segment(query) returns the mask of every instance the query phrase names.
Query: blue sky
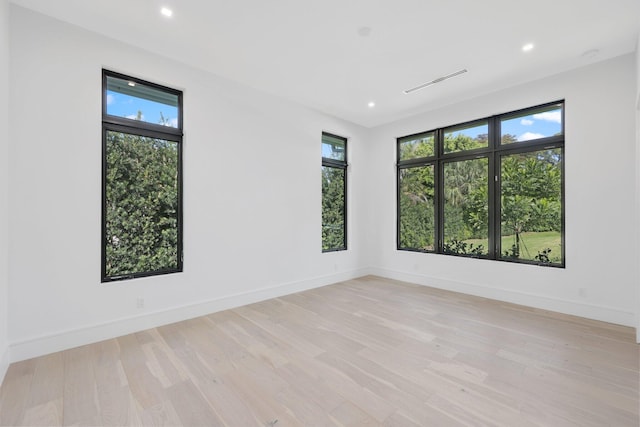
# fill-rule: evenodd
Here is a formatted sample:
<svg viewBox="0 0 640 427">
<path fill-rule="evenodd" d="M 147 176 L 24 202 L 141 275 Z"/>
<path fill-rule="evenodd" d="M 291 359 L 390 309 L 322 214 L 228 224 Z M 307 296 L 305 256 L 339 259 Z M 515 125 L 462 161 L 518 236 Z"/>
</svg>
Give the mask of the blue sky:
<svg viewBox="0 0 640 427">
<path fill-rule="evenodd" d="M 508 134 L 515 135 L 519 141 L 523 141 L 552 136 L 561 132 L 562 128 L 561 122 L 562 118 L 561 109 L 560 109 L 519 117 L 508 120 L 502 121 L 502 134 Z"/>
<path fill-rule="evenodd" d="M 167 126 L 178 128 L 178 121 L 177 117 L 178 111 L 177 107 L 164 104 L 140 98 L 134 97 L 121 93 L 107 90 L 107 113 L 115 116 L 136 119 L 138 111 L 142 111 L 142 121 L 157 124 L 161 123 L 161 113 L 168 122 Z"/>
<path fill-rule="evenodd" d="M 557 109 L 515 118 L 502 121 L 502 135 L 506 134 L 515 135 L 518 141 L 526 141 L 556 135 L 562 131 L 562 127 L 561 123 L 562 117 L 561 108 Z M 482 125 L 457 131 L 450 133 L 454 136 L 458 134 L 463 134 L 474 138 L 479 134 L 487 134 L 487 125 Z"/>
</svg>

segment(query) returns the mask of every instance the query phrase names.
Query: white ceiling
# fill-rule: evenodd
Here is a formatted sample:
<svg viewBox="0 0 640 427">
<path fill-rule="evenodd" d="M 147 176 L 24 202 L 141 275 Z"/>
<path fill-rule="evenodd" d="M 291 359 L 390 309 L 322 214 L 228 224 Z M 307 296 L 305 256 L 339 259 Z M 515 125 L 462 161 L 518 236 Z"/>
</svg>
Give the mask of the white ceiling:
<svg viewBox="0 0 640 427">
<path fill-rule="evenodd" d="M 436 0 L 11 0 L 16 4 L 174 59 L 364 126 L 371 127 L 485 93 L 634 51 L 640 26 L 640 0 Z M 469 69 L 467 73 L 408 95 L 402 91 L 464 68 Z M 173 8 L 174 16 L 168 19 L 159 13 L 162 6 Z M 526 43 L 535 43 L 535 48 L 526 54 L 520 49 Z M 371 28 L 368 36 L 361 35 L 364 27 Z M 367 108 L 368 101 L 375 101 L 375 108 Z M 584 55 L 595 48 L 596 55 Z"/>
</svg>

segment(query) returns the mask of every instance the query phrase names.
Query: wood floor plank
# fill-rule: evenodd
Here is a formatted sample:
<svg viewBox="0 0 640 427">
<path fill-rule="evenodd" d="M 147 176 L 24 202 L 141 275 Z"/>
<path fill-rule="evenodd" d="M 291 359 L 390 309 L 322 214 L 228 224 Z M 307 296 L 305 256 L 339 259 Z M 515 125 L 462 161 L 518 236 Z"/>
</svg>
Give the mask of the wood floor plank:
<svg viewBox="0 0 640 427">
<path fill-rule="evenodd" d="M 187 380 L 183 382 L 172 386 L 168 390 L 167 394 L 183 425 L 188 426 L 197 426 L 224 427 L 223 423 L 215 413 L 212 408 L 206 401 L 191 380 Z"/>
<path fill-rule="evenodd" d="M 141 426 L 158 427 L 170 427 L 183 425 L 172 403 L 168 400 L 144 409 L 140 408 L 139 417 Z"/>
<path fill-rule="evenodd" d="M 100 422 L 99 407 L 97 393 L 97 385 L 94 373 L 94 360 L 92 357 L 92 350 L 91 346 L 84 346 L 63 352 L 64 364 L 63 416 L 63 425 L 69 426 L 78 425 L 93 425 Z"/>
<path fill-rule="evenodd" d="M 54 426 L 61 425 L 63 421 L 63 413 L 62 409 L 63 405 L 63 399 L 61 395 L 59 398 L 37 405 L 31 406 L 26 410 L 23 418 L 21 424 L 36 426 Z"/>
<path fill-rule="evenodd" d="M 135 334 L 118 338 L 118 342 L 121 350 L 121 354 L 120 358 L 122 367 L 125 374 L 127 383 L 134 397 L 142 409 L 146 409 L 158 405 L 163 402 L 166 398 L 161 382 L 155 377 L 148 367 L 144 352 Z"/>
<path fill-rule="evenodd" d="M 103 386 L 101 383 L 98 387 L 98 400 L 100 409 L 101 425 L 106 426 L 117 426 L 132 425 L 137 417 L 137 412 L 132 404 L 128 386 L 115 387 Z"/>
<path fill-rule="evenodd" d="M 12 364 L 9 367 L 2 385 L 0 389 L 0 425 L 5 426 L 20 425 L 27 409 L 27 403 L 31 397 L 29 393 L 32 388 L 32 381 L 35 371 L 37 362 L 36 358 Z"/>
<path fill-rule="evenodd" d="M 636 427 L 640 424 L 640 347 L 635 342 L 634 329 L 371 276 L 367 276 L 120 337 L 11 365 L 0 388 L 0 426 L 41 425 L 165 426 L 200 425 L 229 427 L 350 426 L 414 427 L 419 426 L 599 426 Z"/>
<path fill-rule="evenodd" d="M 221 420 L 227 427 L 242 426 L 258 426 L 263 423 L 257 418 L 247 402 L 240 397 L 234 388 L 226 384 L 223 377 L 218 377 L 214 379 L 203 378 L 195 379 L 196 386 Z"/>
<path fill-rule="evenodd" d="M 280 425 L 296 427 L 305 425 L 299 420 L 297 420 L 290 410 L 277 401 L 270 391 L 269 387 L 265 388 L 263 384 L 256 383 L 250 376 L 239 370 L 238 372 L 226 374 L 224 380 L 226 384 L 229 384 L 247 404 L 254 416 L 261 422 L 257 425 L 273 426 Z"/>
<path fill-rule="evenodd" d="M 30 389 L 27 405 L 29 407 L 41 405 L 50 408 L 53 402 L 60 403 L 63 397 L 64 379 L 64 361 L 61 353 L 54 353 L 37 359 L 35 362 L 35 369 L 32 384 L 37 386 Z M 62 413 L 61 406 L 56 412 Z"/>
<path fill-rule="evenodd" d="M 347 427 L 356 427 L 379 426 L 380 424 L 367 413 L 357 406 L 348 401 L 342 404 L 330 413 L 330 417 L 336 420 L 340 426 Z"/>
<path fill-rule="evenodd" d="M 415 422 L 409 418 L 403 415 L 400 411 L 396 411 L 387 418 L 383 423 L 383 427 L 421 427 L 421 425 Z"/>
</svg>

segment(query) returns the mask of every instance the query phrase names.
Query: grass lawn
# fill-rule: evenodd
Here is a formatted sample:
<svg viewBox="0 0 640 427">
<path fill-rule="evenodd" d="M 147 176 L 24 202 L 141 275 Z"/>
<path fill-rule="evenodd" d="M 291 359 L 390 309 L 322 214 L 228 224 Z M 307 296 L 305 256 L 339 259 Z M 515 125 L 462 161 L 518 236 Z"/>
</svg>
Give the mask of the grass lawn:
<svg viewBox="0 0 640 427">
<path fill-rule="evenodd" d="M 533 260 L 537 254 L 547 248 L 550 248 L 549 258 L 552 263 L 561 263 L 561 236 L 560 232 L 549 231 L 545 232 L 526 232 L 521 234 L 520 249 L 520 259 Z M 510 249 L 515 242 L 515 235 L 502 236 L 502 253 Z M 487 248 L 488 246 L 486 239 L 469 239 L 464 242 L 473 243 L 475 247 L 480 244 Z"/>
</svg>

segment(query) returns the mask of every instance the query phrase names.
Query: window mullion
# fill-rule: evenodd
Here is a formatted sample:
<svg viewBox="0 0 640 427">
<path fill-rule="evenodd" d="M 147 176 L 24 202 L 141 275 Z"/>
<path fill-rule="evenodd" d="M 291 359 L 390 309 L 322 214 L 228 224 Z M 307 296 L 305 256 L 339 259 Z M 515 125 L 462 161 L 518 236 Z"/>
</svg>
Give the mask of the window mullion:
<svg viewBox="0 0 640 427">
<path fill-rule="evenodd" d="M 490 152 L 488 162 L 488 211 L 488 237 L 489 253 L 488 255 L 490 259 L 497 259 L 497 254 L 499 251 L 499 238 L 496 239 L 498 227 L 496 220 L 498 218 L 496 208 L 499 207 L 498 184 L 499 179 L 496 158 L 497 154 L 497 150 L 500 144 L 500 122 L 496 117 L 492 117 L 489 121 L 489 144 Z"/>
<path fill-rule="evenodd" d="M 436 253 L 443 253 L 444 217 L 443 174 L 443 166 L 442 157 L 444 150 L 444 132 L 440 130 L 435 131 L 436 151 L 437 160 L 434 165 L 434 186 L 435 194 L 434 198 L 435 202 L 435 206 L 434 219 L 435 223 L 434 230 L 435 234 L 434 239 Z"/>
</svg>

